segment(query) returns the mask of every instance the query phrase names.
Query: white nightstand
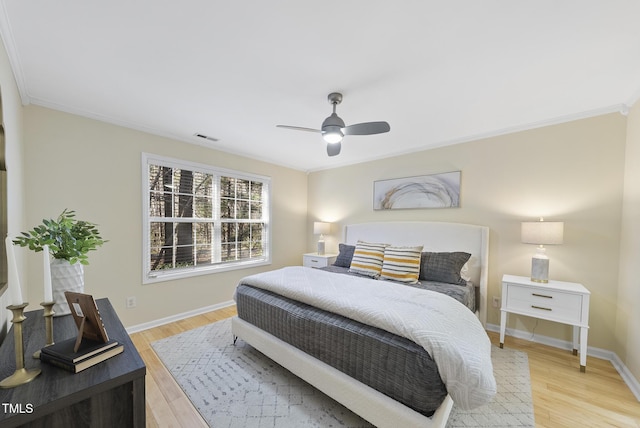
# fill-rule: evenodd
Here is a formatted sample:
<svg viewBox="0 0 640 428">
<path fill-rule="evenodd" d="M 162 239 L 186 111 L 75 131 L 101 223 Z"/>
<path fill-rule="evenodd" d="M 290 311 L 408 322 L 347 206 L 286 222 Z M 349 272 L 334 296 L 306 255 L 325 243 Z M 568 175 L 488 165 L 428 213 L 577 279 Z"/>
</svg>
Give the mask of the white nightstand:
<svg viewBox="0 0 640 428">
<path fill-rule="evenodd" d="M 580 367 L 581 372 L 586 371 L 587 340 L 588 330 L 590 292 L 582 284 L 549 280 L 549 283 L 539 283 L 531 281 L 530 278 L 512 275 L 504 275 L 502 281 L 502 299 L 500 333 L 500 348 L 503 347 L 508 314 L 512 313 L 573 325 L 573 352 L 575 356 L 579 345 Z"/>
<path fill-rule="evenodd" d="M 326 267 L 334 263 L 338 254 L 329 254 L 319 255 L 316 253 L 307 253 L 303 255 L 303 266 L 308 267 L 319 268 Z"/>
</svg>

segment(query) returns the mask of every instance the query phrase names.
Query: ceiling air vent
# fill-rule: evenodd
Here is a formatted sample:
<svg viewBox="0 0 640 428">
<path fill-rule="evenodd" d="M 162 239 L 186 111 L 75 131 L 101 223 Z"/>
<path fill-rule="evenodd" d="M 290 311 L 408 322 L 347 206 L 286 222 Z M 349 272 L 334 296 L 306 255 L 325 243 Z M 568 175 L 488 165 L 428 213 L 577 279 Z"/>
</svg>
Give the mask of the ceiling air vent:
<svg viewBox="0 0 640 428">
<path fill-rule="evenodd" d="M 198 133 L 195 133 L 194 136 L 214 142 L 218 142 L 219 140 L 219 139 L 202 134 Z"/>
</svg>

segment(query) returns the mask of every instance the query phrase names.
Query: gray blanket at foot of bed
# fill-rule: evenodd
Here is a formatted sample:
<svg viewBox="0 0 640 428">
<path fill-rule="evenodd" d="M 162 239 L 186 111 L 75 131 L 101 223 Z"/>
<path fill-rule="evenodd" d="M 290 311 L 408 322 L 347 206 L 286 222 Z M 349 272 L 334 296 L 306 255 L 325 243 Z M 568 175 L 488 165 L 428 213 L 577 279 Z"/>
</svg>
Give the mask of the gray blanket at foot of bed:
<svg viewBox="0 0 640 428">
<path fill-rule="evenodd" d="M 236 298 L 239 317 L 363 383 L 377 390 L 424 415 L 429 416 L 439 407 L 447 393 L 434 362 L 424 348 L 407 339 L 361 323 L 278 295 L 267 291 L 245 285 L 238 285 Z"/>
</svg>

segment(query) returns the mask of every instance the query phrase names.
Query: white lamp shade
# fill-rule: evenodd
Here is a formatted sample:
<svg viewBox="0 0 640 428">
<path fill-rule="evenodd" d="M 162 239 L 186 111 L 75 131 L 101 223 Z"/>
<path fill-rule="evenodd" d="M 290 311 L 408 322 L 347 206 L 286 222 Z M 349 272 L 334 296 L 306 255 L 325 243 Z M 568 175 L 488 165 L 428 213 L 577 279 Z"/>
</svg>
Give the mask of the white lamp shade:
<svg viewBox="0 0 640 428">
<path fill-rule="evenodd" d="M 521 239 L 522 243 L 542 245 L 559 245 L 563 243 L 563 236 L 564 222 L 554 222 L 538 221 L 536 222 L 522 222 L 521 227 Z"/>
<path fill-rule="evenodd" d="M 318 235 L 323 234 L 329 234 L 330 230 L 330 223 L 324 222 L 314 222 L 314 234 Z"/>
</svg>

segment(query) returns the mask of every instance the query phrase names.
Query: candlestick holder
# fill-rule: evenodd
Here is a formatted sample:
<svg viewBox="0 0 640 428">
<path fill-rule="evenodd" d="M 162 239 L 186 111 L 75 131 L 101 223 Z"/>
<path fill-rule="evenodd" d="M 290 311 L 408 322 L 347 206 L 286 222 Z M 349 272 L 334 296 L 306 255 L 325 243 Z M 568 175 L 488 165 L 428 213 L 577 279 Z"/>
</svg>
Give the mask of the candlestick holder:
<svg viewBox="0 0 640 428">
<path fill-rule="evenodd" d="M 46 340 L 45 347 L 50 346 L 54 344 L 53 335 L 53 317 L 56 311 L 53 311 L 53 307 L 56 303 L 52 301 L 53 302 L 43 302 L 39 304 L 44 307 L 44 312 L 43 316 L 45 320 L 45 324 Z M 41 351 L 39 350 L 33 354 L 33 358 L 38 359 L 40 358 Z"/>
<path fill-rule="evenodd" d="M 22 323 L 26 318 L 23 313 L 28 304 L 27 302 L 17 305 L 10 305 L 6 308 L 12 311 L 13 317 L 11 321 L 13 323 L 14 335 L 14 340 L 16 363 L 16 370 L 12 375 L 0 381 L 0 388 L 12 388 L 26 383 L 31 381 L 41 373 L 41 369 L 36 369 L 26 370 L 24 364 L 24 353 L 23 330 Z"/>
</svg>

